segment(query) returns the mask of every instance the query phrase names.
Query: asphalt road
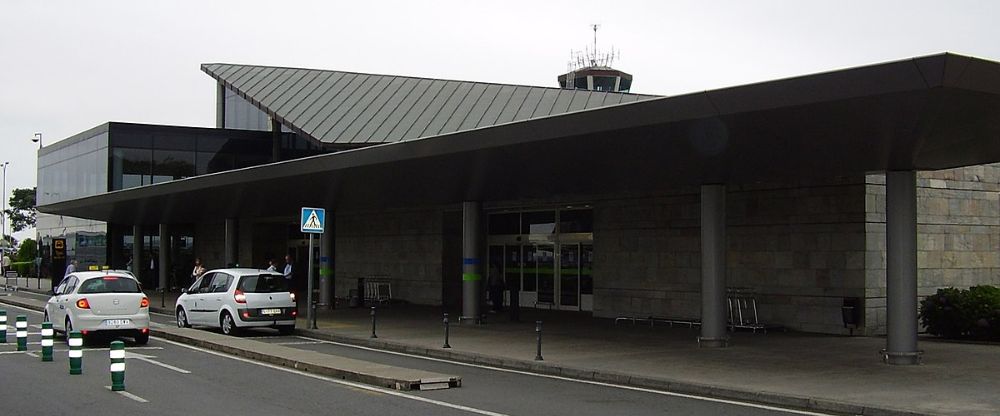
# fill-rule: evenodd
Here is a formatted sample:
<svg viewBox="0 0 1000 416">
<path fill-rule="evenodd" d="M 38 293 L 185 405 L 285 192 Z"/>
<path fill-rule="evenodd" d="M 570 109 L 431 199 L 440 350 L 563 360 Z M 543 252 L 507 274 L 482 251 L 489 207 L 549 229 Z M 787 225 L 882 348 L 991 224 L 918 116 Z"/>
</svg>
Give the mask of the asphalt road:
<svg viewBox="0 0 1000 416">
<path fill-rule="evenodd" d="M 0 393 L 1 413 L 11 415 L 78 414 L 82 405 L 101 414 L 126 411 L 158 415 L 214 415 L 228 413 L 247 415 L 297 415 L 339 414 L 362 415 L 449 415 L 453 414 L 602 416 L 611 415 L 761 415 L 819 414 L 731 401 L 710 399 L 449 362 L 362 348 L 296 336 L 279 336 L 272 330 L 251 331 L 244 335 L 260 341 L 391 365 L 459 375 L 463 378 L 463 387 L 455 389 L 419 392 L 401 392 L 345 382 L 272 366 L 154 338 L 144 348 L 130 345 L 126 381 L 127 392 L 134 397 L 111 392 L 106 346 L 95 345 L 85 352 L 83 376 L 69 376 L 65 344 L 57 339 L 56 362 L 44 363 L 38 358 L 15 351 L 12 329 L 5 344 L 0 344 Z M 37 353 L 41 314 L 0 305 L 7 310 L 11 327 L 16 314 L 26 314 L 32 326 L 29 350 Z M 153 321 L 165 325 L 174 325 L 172 316 L 153 315 Z"/>
</svg>

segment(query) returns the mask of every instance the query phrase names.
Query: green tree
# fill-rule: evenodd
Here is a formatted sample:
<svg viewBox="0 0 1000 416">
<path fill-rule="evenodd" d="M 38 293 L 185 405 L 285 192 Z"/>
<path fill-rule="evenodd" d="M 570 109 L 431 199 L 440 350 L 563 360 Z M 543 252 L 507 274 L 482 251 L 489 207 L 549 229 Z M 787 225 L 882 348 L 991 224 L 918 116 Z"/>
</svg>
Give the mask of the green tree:
<svg viewBox="0 0 1000 416">
<path fill-rule="evenodd" d="M 13 190 L 8 204 L 9 208 L 2 213 L 10 220 L 12 232 L 17 232 L 35 226 L 37 210 L 36 209 L 36 188 L 18 188 Z"/>
</svg>

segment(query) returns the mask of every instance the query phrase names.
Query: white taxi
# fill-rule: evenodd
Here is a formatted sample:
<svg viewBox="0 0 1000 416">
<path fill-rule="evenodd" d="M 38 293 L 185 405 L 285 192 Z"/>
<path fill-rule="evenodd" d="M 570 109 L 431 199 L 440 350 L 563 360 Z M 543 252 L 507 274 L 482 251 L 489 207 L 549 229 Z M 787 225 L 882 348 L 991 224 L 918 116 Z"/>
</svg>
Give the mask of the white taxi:
<svg viewBox="0 0 1000 416">
<path fill-rule="evenodd" d="M 51 322 L 56 330 L 67 334 L 72 331 L 80 331 L 85 338 L 97 334 L 120 335 L 134 338 L 137 344 L 146 344 L 149 339 L 149 301 L 138 282 L 130 273 L 115 271 L 83 271 L 70 274 L 53 290 L 53 294 L 45 305 L 45 321 Z"/>
<path fill-rule="evenodd" d="M 236 335 L 242 328 L 255 327 L 269 327 L 278 329 L 281 334 L 290 334 L 294 332 L 297 313 L 295 298 L 289 287 L 289 282 L 281 274 L 264 270 L 244 268 L 210 270 L 198 279 L 178 297 L 175 306 L 176 320 L 178 327 L 207 326 L 220 328 L 225 335 Z"/>
</svg>

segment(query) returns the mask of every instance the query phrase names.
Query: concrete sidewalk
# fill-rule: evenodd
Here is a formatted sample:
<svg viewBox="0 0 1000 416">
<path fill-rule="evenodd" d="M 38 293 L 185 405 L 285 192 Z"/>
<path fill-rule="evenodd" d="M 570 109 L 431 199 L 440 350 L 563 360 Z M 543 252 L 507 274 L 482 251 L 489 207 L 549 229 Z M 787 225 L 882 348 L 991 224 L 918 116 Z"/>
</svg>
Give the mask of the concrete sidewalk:
<svg viewBox="0 0 1000 416">
<path fill-rule="evenodd" d="M 507 315 L 490 314 L 486 325 L 458 325 L 453 314 L 449 342 L 452 348 L 443 350 L 444 333 L 441 308 L 406 305 L 392 305 L 377 308 L 377 339 L 370 339 L 371 321 L 369 308 L 342 308 L 318 313 L 318 330 L 307 330 L 307 323 L 301 318 L 297 326 L 301 335 L 461 361 L 618 384 L 850 414 L 908 415 L 913 414 L 954 415 L 1000 415 L 1000 345 L 981 345 L 922 340 L 919 347 L 925 351 L 924 363 L 917 366 L 891 366 L 883 364 L 877 352 L 885 346 L 885 338 L 832 336 L 776 332 L 761 333 L 739 332 L 732 334 L 732 347 L 721 349 L 699 349 L 695 340 L 699 330 L 691 328 L 622 324 L 577 313 L 523 309 L 520 323 L 509 322 Z M 534 321 L 543 320 L 543 361 L 535 361 L 536 336 Z M 171 313 L 176 294 L 165 294 L 162 299 L 166 313 Z M 155 311 L 162 302 L 159 294 L 149 293 Z"/>
<path fill-rule="evenodd" d="M 368 309 L 340 309 L 321 313 L 317 330 L 304 331 L 320 337 L 442 357 L 593 380 L 697 394 L 856 414 L 997 415 L 1000 411 L 1000 345 L 979 345 L 926 341 L 919 345 L 926 352 L 922 366 L 891 366 L 883 364 L 877 352 L 885 346 L 885 338 L 832 336 L 776 332 L 761 333 L 739 332 L 732 334 L 732 347 L 720 349 L 699 348 L 696 343 L 697 329 L 675 327 L 623 324 L 573 313 L 553 311 L 523 310 L 520 323 L 509 322 L 506 315 L 488 315 L 493 321 L 484 326 L 452 325 L 449 342 L 453 349 L 442 349 L 444 332 L 439 307 L 391 306 L 377 309 L 377 339 L 370 340 L 371 324 Z M 535 320 L 543 320 L 543 362 L 535 361 Z"/>
</svg>

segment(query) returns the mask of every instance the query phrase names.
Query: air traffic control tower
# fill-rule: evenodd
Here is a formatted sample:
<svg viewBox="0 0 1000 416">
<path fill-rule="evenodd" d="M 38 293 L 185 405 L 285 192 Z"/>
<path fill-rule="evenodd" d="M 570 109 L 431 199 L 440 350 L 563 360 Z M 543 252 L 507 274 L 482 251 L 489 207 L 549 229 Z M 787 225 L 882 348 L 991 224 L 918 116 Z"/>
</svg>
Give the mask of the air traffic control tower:
<svg viewBox="0 0 1000 416">
<path fill-rule="evenodd" d="M 596 36 L 598 25 L 592 25 L 594 33 L 594 41 L 592 49 L 581 51 L 574 51 L 571 55 L 568 72 L 558 77 L 560 87 L 566 89 L 579 89 L 595 91 L 628 93 L 632 82 L 632 75 L 611 67 L 618 56 L 617 52 L 613 49 L 609 52 L 598 52 Z"/>
</svg>

